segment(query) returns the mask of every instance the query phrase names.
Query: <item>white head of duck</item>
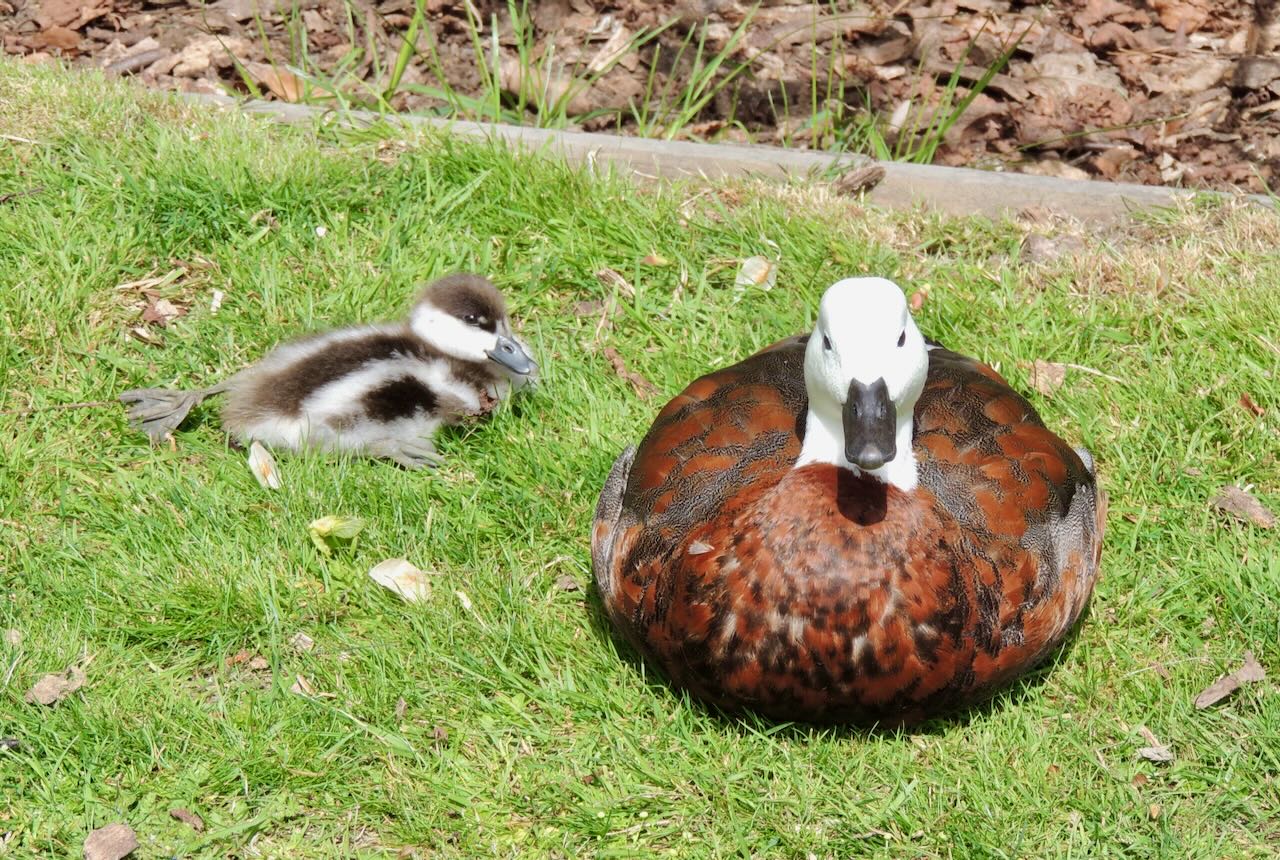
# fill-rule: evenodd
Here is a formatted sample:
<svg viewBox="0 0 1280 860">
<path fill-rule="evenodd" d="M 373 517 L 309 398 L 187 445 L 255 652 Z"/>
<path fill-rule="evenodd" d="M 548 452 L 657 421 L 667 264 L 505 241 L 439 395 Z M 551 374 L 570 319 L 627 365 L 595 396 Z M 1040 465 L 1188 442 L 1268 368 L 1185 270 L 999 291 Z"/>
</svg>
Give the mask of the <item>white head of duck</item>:
<svg viewBox="0 0 1280 860">
<path fill-rule="evenodd" d="M 912 448 L 913 410 L 923 388 L 928 370 L 928 348 L 911 315 L 903 290 L 890 280 L 877 277 L 859 277 L 840 280 L 828 288 L 821 301 L 816 325 L 806 347 L 804 370 L 809 403 L 804 440 L 797 467 L 815 463 L 827 463 L 870 476 L 907 492 L 917 485 L 917 467 Z"/>
</svg>

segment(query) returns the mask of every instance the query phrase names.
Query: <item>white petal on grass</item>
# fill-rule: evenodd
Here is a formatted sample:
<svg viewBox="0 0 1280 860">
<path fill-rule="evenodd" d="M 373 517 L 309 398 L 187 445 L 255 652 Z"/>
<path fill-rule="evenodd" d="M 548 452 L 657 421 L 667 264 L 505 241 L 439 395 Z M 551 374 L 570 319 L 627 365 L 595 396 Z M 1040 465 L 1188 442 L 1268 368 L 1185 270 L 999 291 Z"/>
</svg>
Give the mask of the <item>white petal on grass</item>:
<svg viewBox="0 0 1280 860">
<path fill-rule="evenodd" d="M 377 583 L 400 595 L 407 602 L 424 602 L 431 598 L 432 590 L 429 580 L 429 574 L 417 568 L 405 559 L 394 558 L 383 561 L 369 570 L 369 576 Z"/>
<path fill-rule="evenodd" d="M 776 282 L 777 272 L 777 267 L 776 263 L 762 256 L 754 256 L 743 260 L 735 278 L 735 287 L 740 291 L 752 288 L 759 288 L 767 291 L 772 289 Z"/>
<path fill-rule="evenodd" d="M 250 447 L 248 458 L 249 466 L 254 476 L 262 487 L 268 489 L 279 489 L 282 485 L 278 468 L 273 457 L 267 449 L 255 440 Z"/>
</svg>

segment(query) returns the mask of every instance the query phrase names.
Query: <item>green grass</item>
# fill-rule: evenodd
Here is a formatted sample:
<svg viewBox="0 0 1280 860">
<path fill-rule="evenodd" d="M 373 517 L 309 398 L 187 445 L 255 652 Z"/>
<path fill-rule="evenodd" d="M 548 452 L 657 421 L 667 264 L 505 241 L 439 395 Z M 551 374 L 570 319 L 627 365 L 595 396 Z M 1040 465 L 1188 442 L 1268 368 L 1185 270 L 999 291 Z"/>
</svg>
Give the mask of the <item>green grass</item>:
<svg viewBox="0 0 1280 860">
<path fill-rule="evenodd" d="M 1206 503 L 1221 484 L 1243 483 L 1279 512 L 1280 225 L 1274 213 L 1202 203 L 1106 233 L 1077 261 L 1032 268 L 1017 262 L 1020 224 L 883 212 L 840 199 L 819 186 L 643 187 L 448 139 L 345 140 L 177 106 L 101 80 L 0 62 L 0 194 L 42 188 L 0 204 L 0 629 L 21 630 L 21 645 L 0 644 L 0 735 L 19 738 L 21 749 L 0 753 L 0 857 L 75 856 L 90 829 L 123 820 L 140 834 L 139 857 L 394 857 L 407 846 L 426 856 L 1266 857 L 1280 839 L 1280 553 L 1275 533 L 1220 519 Z M 617 450 L 641 435 L 662 400 L 640 401 L 592 344 L 598 319 L 573 315 L 574 303 L 607 296 L 594 271 L 617 269 L 637 288 L 602 339 L 669 396 L 698 374 L 807 326 L 821 289 L 840 276 L 871 271 L 932 292 L 920 315 L 925 332 L 997 364 L 1024 391 L 1033 358 L 1090 366 L 1120 381 L 1074 370 L 1054 396 L 1031 395 L 1051 425 L 1095 450 L 1112 505 L 1102 579 L 1078 638 L 1045 670 L 978 712 L 904 732 L 868 733 L 719 718 L 670 692 L 605 634 L 589 584 L 588 529 L 596 493 Z M 209 384 L 299 331 L 399 314 L 418 281 L 463 267 L 494 274 L 546 368 L 541 389 L 491 420 L 440 440 L 449 463 L 436 473 L 409 473 L 383 463 L 282 455 L 283 490 L 262 491 L 204 407 L 171 451 L 126 431 L 121 408 L 54 410 L 138 385 Z M 184 269 L 164 291 L 191 308 L 149 347 L 128 335 L 139 314 L 116 285 Z M 398 555 L 439 572 L 431 603 L 410 607 L 366 578 L 373 563 Z M 1250 648 L 1273 675 L 1206 712 L 1193 709 L 1194 694 L 1237 663 Z M 307 523 L 330 513 L 369 521 L 356 546 L 325 558 L 308 539 Z M 39 676 L 84 661 L 88 685 L 53 708 L 27 704 L 23 695 Z M 734 298 L 734 267 L 776 243 L 782 257 L 777 288 Z M 1138 760 L 1143 724 L 1178 757 L 1167 767 Z M 200 835 L 167 816 L 173 806 L 200 813 L 209 829 Z M 268 672 L 225 663 L 242 648 L 267 659 Z M 1236 404 L 1244 391 L 1269 411 L 1261 421 Z M 316 640 L 309 654 L 288 645 L 300 630 Z M 301 673 L 321 696 L 289 692 Z M 566 574 L 583 590 L 556 589 Z M 641 265 L 654 252 L 672 265 Z"/>
</svg>

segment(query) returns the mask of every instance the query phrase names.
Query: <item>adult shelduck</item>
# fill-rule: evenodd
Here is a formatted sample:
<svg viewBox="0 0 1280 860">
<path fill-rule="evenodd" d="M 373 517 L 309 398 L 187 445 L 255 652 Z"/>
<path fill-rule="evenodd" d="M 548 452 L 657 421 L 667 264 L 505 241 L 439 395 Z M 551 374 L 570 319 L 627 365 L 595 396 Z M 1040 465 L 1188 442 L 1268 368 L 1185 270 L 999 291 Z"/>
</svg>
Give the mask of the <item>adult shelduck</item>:
<svg viewBox="0 0 1280 860">
<path fill-rule="evenodd" d="M 600 495 L 592 537 L 593 576 L 614 627 L 677 685 L 724 709 L 749 709 L 780 720 L 906 724 L 982 699 L 1035 666 L 1063 640 L 1084 609 L 1097 577 L 1106 504 L 1088 451 L 1072 448 L 1046 428 L 1032 406 L 989 366 L 924 341 L 898 285 L 879 277 L 841 280 L 825 291 L 812 335 L 784 340 L 728 368 L 702 376 L 663 409 L 640 444 L 619 455 Z"/>
</svg>

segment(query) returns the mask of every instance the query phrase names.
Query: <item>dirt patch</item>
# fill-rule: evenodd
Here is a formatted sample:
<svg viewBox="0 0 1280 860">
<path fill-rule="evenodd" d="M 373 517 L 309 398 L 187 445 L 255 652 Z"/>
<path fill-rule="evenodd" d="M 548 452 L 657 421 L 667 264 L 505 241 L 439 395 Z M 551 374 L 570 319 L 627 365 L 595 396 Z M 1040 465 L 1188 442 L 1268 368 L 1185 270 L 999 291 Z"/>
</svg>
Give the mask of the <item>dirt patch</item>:
<svg viewBox="0 0 1280 860">
<path fill-rule="evenodd" d="M 0 0 L 0 33 L 5 51 L 34 61 L 57 58 L 139 78 L 152 87 L 200 92 L 256 90 L 268 98 L 319 101 L 329 98 L 430 113 L 459 109 L 486 120 L 552 123 L 633 134 L 849 149 L 945 164 L 1200 188 L 1239 188 L 1260 193 L 1276 186 L 1280 163 L 1280 0 L 1065 0 L 1054 5 L 991 0 L 807 3 L 766 0 L 758 6 L 730 0 L 588 3 L 581 0 L 542 0 L 512 20 L 506 2 L 426 0 L 411 60 L 397 77 L 394 60 L 413 24 L 413 0 Z"/>
</svg>

